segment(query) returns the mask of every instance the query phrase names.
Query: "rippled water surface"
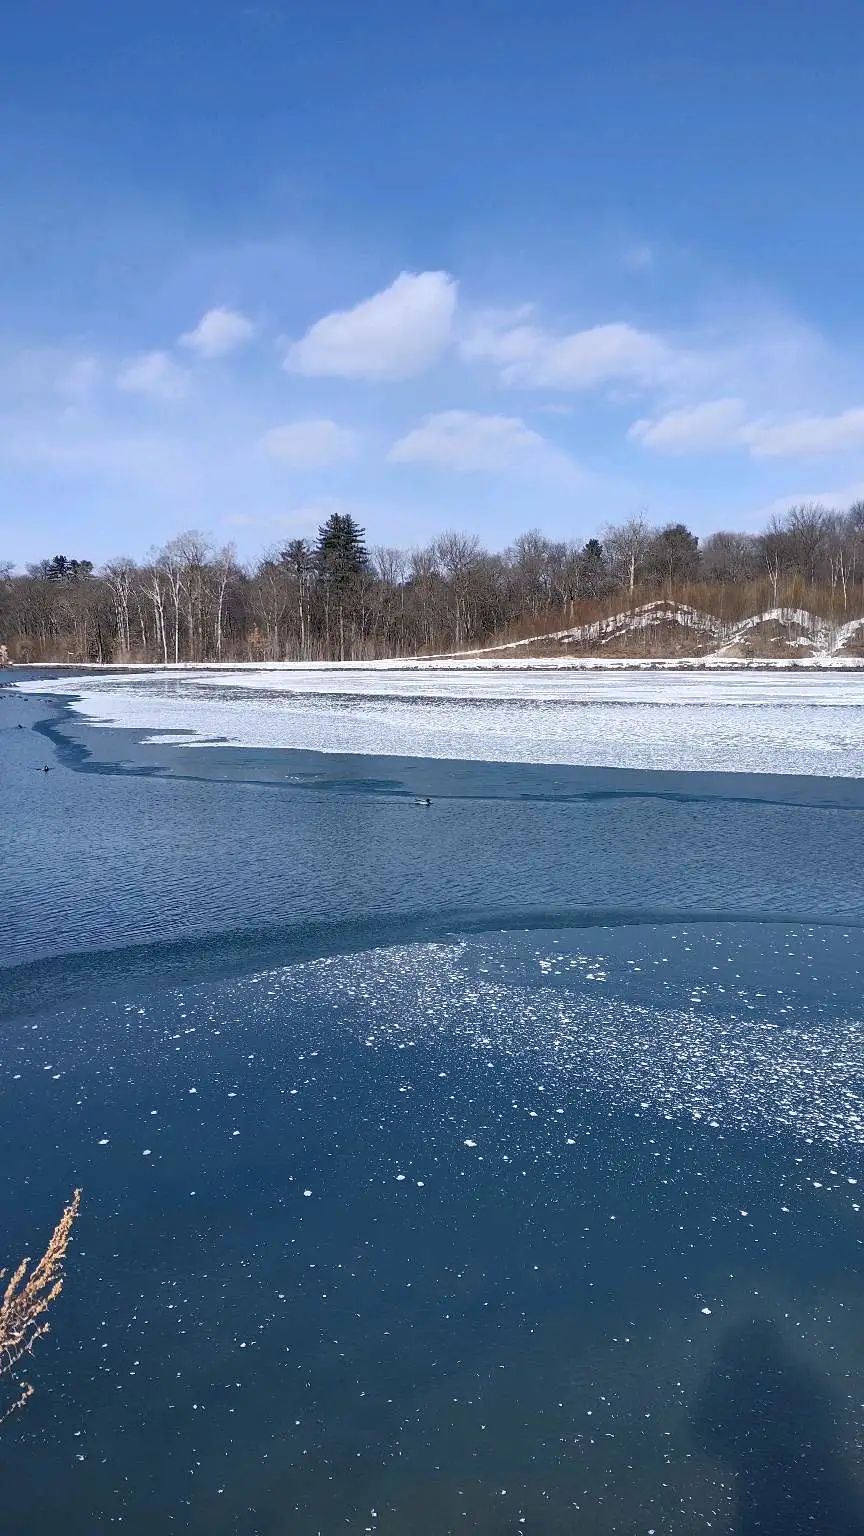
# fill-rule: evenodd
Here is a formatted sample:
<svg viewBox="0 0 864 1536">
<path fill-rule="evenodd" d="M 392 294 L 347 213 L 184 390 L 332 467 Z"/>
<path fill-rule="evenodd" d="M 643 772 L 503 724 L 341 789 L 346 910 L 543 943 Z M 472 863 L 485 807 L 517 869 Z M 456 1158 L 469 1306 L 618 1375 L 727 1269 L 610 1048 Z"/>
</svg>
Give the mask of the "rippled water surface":
<svg viewBox="0 0 864 1536">
<path fill-rule="evenodd" d="M 0 1158 L 2 1262 L 37 1246 L 76 1182 L 85 1196 L 65 1293 L 28 1372 L 37 1395 L 0 1433 L 15 1474 L 4 1492 L 4 1534 L 178 1531 L 273 1536 L 351 1531 L 433 1536 L 449 1533 L 864 1533 L 864 1330 L 862 1326 L 864 784 L 844 778 L 645 772 L 142 744 L 138 731 L 96 730 L 47 697 L 2 698 L 4 869 Z"/>
</svg>

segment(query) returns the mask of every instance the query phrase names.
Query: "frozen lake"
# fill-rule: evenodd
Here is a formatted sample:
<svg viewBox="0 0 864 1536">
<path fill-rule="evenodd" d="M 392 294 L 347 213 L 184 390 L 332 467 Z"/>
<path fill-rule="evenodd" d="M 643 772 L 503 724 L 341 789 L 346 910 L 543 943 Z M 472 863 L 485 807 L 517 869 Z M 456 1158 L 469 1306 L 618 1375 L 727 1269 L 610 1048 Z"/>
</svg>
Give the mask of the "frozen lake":
<svg viewBox="0 0 864 1536">
<path fill-rule="evenodd" d="M 87 1536 L 116 1527 L 132 1535 L 275 1536 L 298 1533 L 656 1536 L 860 1536 L 864 1525 L 864 1311 L 861 1276 L 864 1169 L 864 784 L 859 772 L 819 774 L 817 763 L 853 760 L 863 702 L 852 678 L 667 678 L 518 679 L 497 695 L 447 675 L 384 692 L 318 672 L 253 688 L 218 676 L 52 679 L 0 699 L 3 939 L 0 969 L 0 1264 L 37 1250 L 74 1184 L 84 1189 L 65 1291 L 27 1369 L 36 1396 L 1 1432 L 16 1470 L 3 1495 L 3 1536 Z M 675 755 L 664 770 L 626 761 L 644 742 Z M 733 772 L 703 756 L 703 727 L 726 744 Z M 582 764 L 585 742 L 615 761 Z M 563 761 L 539 759 L 550 738 Z"/>
<path fill-rule="evenodd" d="M 376 666 L 140 670 L 124 675 L 67 675 L 31 686 L 68 697 L 74 709 L 91 722 L 135 729 L 154 741 L 225 742 L 246 747 L 307 749 L 325 752 L 691 771 L 696 770 L 859 777 L 864 773 L 864 673 L 548 671 L 524 669 L 389 669 Z"/>
</svg>

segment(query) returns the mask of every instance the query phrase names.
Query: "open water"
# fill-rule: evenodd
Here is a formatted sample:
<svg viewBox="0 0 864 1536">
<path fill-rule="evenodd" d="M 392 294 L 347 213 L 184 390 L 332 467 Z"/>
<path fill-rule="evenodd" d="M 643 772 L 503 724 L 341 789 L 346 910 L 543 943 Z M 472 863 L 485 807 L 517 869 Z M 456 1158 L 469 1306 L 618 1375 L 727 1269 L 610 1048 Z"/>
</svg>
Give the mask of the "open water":
<svg viewBox="0 0 864 1536">
<path fill-rule="evenodd" d="M 864 1533 L 864 1352 L 861 1197 L 864 1192 L 864 780 L 604 769 L 143 743 L 140 731 L 91 728 L 59 698 L 0 694 L 3 926 L 0 978 L 0 1264 L 41 1249 L 73 1185 L 84 1189 L 65 1291 L 26 1371 L 36 1395 L 1 1431 L 3 1536 L 187 1531 L 195 1536 L 328 1536 L 340 1532 L 664 1536 Z"/>
</svg>

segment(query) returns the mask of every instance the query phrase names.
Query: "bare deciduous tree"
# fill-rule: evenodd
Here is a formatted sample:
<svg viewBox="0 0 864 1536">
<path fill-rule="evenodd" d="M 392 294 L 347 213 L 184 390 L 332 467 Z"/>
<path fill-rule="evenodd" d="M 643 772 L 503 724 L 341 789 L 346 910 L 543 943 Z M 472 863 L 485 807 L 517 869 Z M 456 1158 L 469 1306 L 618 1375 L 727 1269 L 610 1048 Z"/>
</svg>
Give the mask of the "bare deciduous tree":
<svg viewBox="0 0 864 1536">
<path fill-rule="evenodd" d="M 603 543 L 612 572 L 627 589 L 631 603 L 637 580 L 642 572 L 655 533 L 641 513 L 620 525 L 608 525 L 603 531 Z"/>
<path fill-rule="evenodd" d="M 217 549 L 202 534 L 184 533 L 138 566 L 128 558 L 115 560 L 96 573 L 89 561 L 57 556 L 35 563 L 22 576 L 0 567 L 0 637 L 12 660 L 110 660 L 335 659 L 456 651 L 572 625 L 661 596 L 707 605 L 719 619 L 779 606 L 810 606 L 824 618 L 841 620 L 864 611 L 864 502 L 839 513 L 809 503 L 777 514 L 760 536 L 721 530 L 701 542 L 680 522 L 652 530 L 641 516 L 605 530 L 602 541 L 551 540 L 534 528 L 500 552 L 485 551 L 476 536 L 450 531 L 411 553 L 381 545 L 367 557 L 361 531 L 346 514 L 331 514 L 316 543 L 299 536 L 243 568 L 230 544 Z"/>
</svg>

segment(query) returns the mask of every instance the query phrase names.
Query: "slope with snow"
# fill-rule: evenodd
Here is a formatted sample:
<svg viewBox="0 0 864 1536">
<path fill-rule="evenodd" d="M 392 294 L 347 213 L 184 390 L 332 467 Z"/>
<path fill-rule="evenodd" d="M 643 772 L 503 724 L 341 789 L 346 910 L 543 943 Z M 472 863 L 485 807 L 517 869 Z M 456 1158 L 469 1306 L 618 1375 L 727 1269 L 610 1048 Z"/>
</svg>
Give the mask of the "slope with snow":
<svg viewBox="0 0 864 1536">
<path fill-rule="evenodd" d="M 777 606 L 734 623 L 725 623 L 711 614 L 682 603 L 662 599 L 580 626 L 467 652 L 453 653 L 458 657 L 518 655 L 539 647 L 562 654 L 605 650 L 632 640 L 643 643 L 649 636 L 663 646 L 674 639 L 702 661 L 741 659 L 777 659 L 786 648 L 790 655 L 806 650 L 812 656 L 825 659 L 841 655 L 846 647 L 864 628 L 864 619 L 857 619 L 837 628 L 809 610 Z"/>
</svg>

